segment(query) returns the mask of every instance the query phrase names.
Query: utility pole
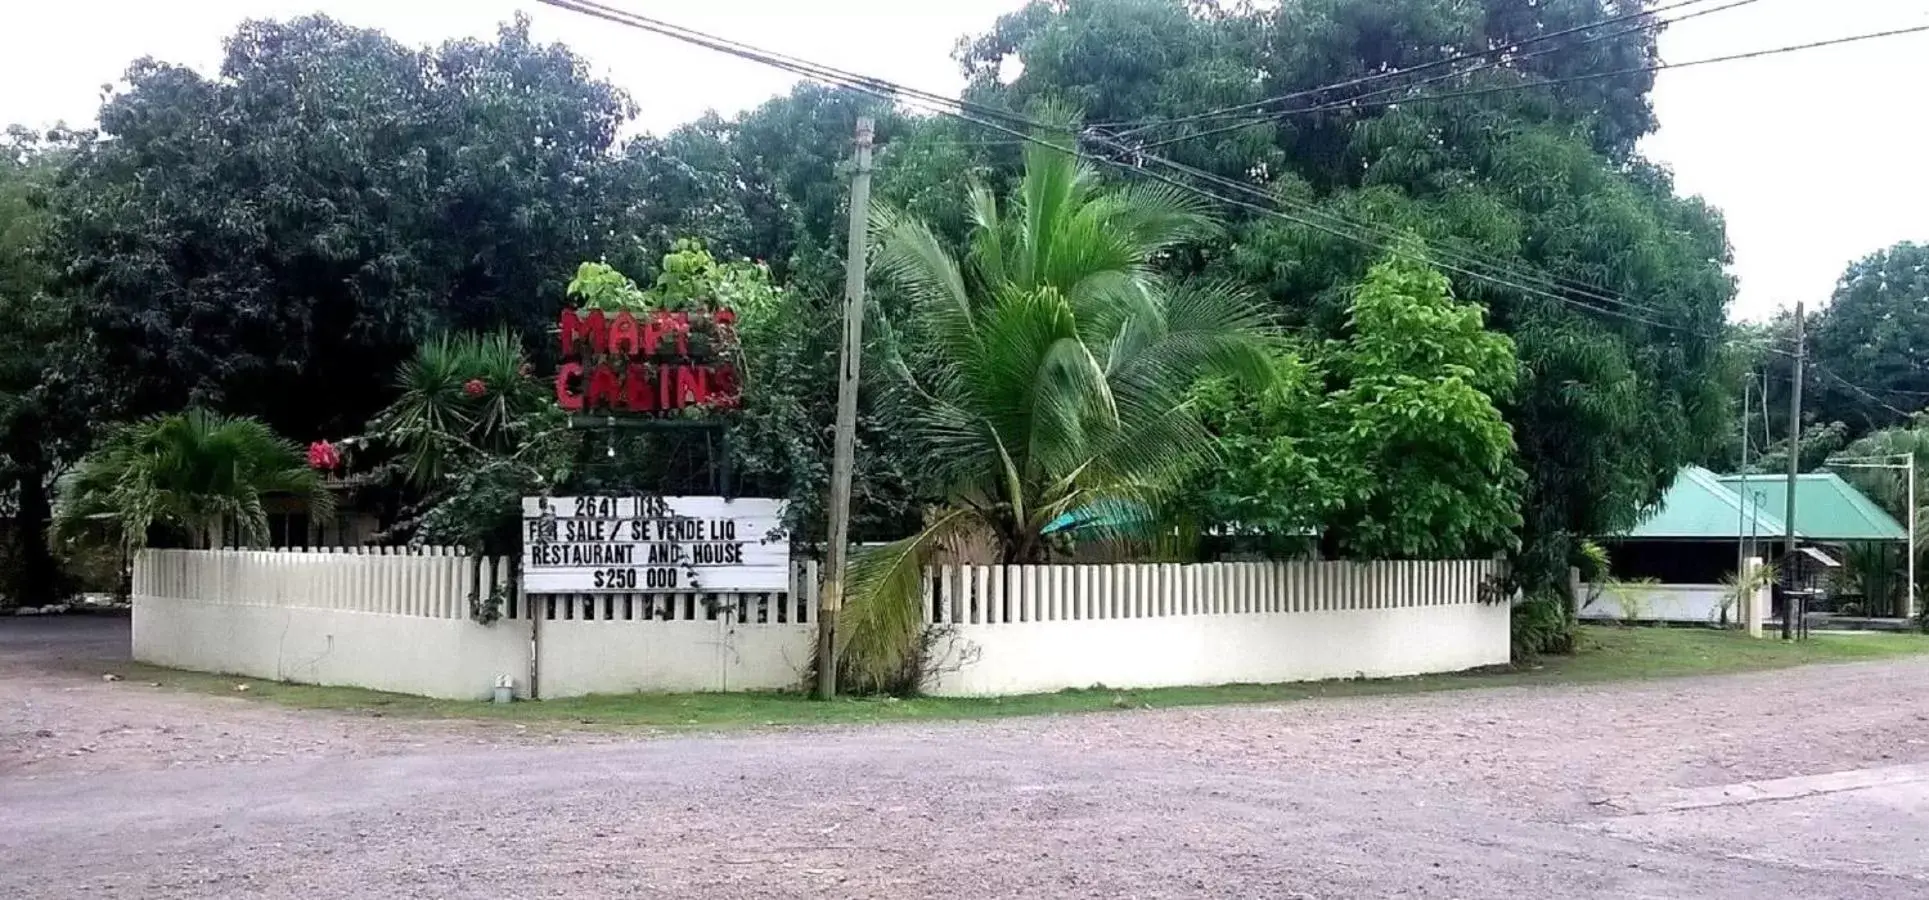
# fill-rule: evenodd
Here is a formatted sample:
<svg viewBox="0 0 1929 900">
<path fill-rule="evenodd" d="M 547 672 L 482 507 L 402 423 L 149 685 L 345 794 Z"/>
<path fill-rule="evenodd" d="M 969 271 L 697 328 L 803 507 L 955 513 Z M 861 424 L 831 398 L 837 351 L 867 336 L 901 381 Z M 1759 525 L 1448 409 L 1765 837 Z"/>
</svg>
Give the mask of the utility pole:
<svg viewBox="0 0 1929 900">
<path fill-rule="evenodd" d="M 1736 584 L 1741 584 L 1747 573 L 1746 563 L 1749 546 L 1747 536 L 1749 492 L 1748 486 L 1749 410 L 1753 377 L 1750 373 L 1744 377 L 1744 396 L 1741 408 L 1742 417 L 1741 421 L 1740 464 L 1741 488 L 1738 495 L 1740 500 L 1738 514 Z M 1746 619 L 1740 613 L 1738 601 L 1738 618 Z"/>
<path fill-rule="evenodd" d="M 1913 445 L 1907 456 L 1907 499 L 1908 509 L 1907 524 L 1909 533 L 1906 545 L 1907 561 L 1907 587 L 1902 609 L 1903 618 L 1911 620 L 1915 619 L 1917 600 L 1916 594 L 1917 578 L 1917 497 L 1916 479 L 1917 471 L 1916 457 Z"/>
<path fill-rule="evenodd" d="M 1797 533 L 1796 524 L 1797 501 L 1796 496 L 1800 464 L 1801 408 L 1804 375 L 1805 345 L 1803 304 L 1798 300 L 1794 312 L 1794 355 L 1790 405 L 1788 464 L 1785 511 L 1785 538 L 1783 563 L 1784 597 L 1781 636 L 1784 641 L 1792 640 L 1796 605 L 1794 576 Z"/>
<path fill-rule="evenodd" d="M 866 283 L 872 149 L 875 125 L 870 117 L 860 117 L 856 125 L 855 168 L 851 188 L 843 336 L 840 359 L 829 514 L 827 562 L 818 605 L 818 667 L 814 696 L 827 701 L 836 695 L 836 625 L 843 597 L 847 563 L 850 502 Z"/>
</svg>

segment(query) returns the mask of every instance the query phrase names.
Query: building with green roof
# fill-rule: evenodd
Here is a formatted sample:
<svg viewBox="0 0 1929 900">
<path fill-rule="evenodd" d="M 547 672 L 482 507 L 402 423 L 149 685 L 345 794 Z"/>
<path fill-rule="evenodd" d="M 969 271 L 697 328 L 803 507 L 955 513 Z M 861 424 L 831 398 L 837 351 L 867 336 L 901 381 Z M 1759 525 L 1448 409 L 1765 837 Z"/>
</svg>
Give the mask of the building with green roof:
<svg viewBox="0 0 1929 900">
<path fill-rule="evenodd" d="M 1678 475 L 1661 502 L 1649 509 L 1635 526 L 1622 533 L 1600 537 L 1609 552 L 1612 575 L 1623 580 L 1650 579 L 1666 585 L 1713 587 L 1735 573 L 1740 556 L 1779 561 L 1787 528 L 1785 521 L 1788 479 L 1774 475 L 1719 475 L 1699 467 L 1686 467 Z M 1862 542 L 1906 542 L 1908 530 L 1861 492 L 1834 473 L 1810 473 L 1796 478 L 1795 536 L 1806 553 L 1798 569 L 1810 568 L 1812 559 L 1831 566 L 1829 547 Z"/>
<path fill-rule="evenodd" d="M 1824 472 L 1798 475 L 1796 483 L 1798 537 L 1821 543 L 1880 542 L 1907 540 L 1907 528 L 1858 490 L 1836 474 Z M 1764 499 L 1766 509 L 1772 511 L 1785 510 L 1788 484 L 1786 477 L 1755 475 L 1725 475 L 1719 477 L 1722 485 L 1737 493 L 1745 489 L 1751 494 Z"/>
</svg>

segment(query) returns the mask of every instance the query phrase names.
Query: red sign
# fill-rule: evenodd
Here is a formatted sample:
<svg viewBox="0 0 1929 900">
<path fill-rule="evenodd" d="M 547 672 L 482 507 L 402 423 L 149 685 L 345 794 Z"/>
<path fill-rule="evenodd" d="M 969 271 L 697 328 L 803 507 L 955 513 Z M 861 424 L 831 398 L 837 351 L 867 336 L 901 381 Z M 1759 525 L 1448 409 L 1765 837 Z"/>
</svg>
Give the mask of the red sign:
<svg viewBox="0 0 1929 900">
<path fill-rule="evenodd" d="M 689 407 L 731 409 L 741 404 L 740 388 L 735 368 L 725 351 L 735 347 L 734 314 L 728 308 L 696 313 L 659 311 L 639 317 L 627 311 L 609 314 L 597 309 L 584 314 L 570 307 L 562 312 L 560 320 L 561 360 L 555 379 L 556 402 L 567 411 L 672 414 Z"/>
</svg>

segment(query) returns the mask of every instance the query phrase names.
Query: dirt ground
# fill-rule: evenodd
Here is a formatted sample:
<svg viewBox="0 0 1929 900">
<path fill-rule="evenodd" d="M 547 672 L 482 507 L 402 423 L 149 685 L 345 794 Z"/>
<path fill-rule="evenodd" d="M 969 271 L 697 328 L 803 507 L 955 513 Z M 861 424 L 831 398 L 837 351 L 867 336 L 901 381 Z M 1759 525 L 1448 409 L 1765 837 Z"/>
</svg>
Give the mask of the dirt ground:
<svg viewBox="0 0 1929 900">
<path fill-rule="evenodd" d="M 1929 897 L 1929 660 L 1917 659 L 1722 677 L 1563 688 L 1503 688 L 1239 707 L 1140 711 L 1014 720 L 663 737 L 536 731 L 503 724 L 431 723 L 282 709 L 241 699 L 174 694 L 138 682 L 101 680 L 126 653 L 125 620 L 0 619 L 0 897 L 1461 897 Z"/>
</svg>

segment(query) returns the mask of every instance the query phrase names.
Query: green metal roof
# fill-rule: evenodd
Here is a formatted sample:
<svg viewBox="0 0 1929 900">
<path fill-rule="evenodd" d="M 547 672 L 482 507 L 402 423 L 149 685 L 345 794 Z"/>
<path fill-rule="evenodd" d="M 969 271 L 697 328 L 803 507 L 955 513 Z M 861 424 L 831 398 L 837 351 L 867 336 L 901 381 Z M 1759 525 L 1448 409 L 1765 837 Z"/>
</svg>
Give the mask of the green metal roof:
<svg viewBox="0 0 1929 900">
<path fill-rule="evenodd" d="M 1691 466 L 1681 470 L 1661 503 L 1649 510 L 1639 525 L 1618 537 L 1624 539 L 1732 540 L 1741 535 L 1777 536 L 1786 532 L 1782 518 L 1773 512 L 1783 508 L 1773 503 L 1756 501 L 1756 481 L 1766 482 L 1767 476 L 1752 477 L 1745 515 L 1742 495 L 1723 484 L 1721 477 L 1703 468 Z"/>
<path fill-rule="evenodd" d="M 1907 529 L 1865 495 L 1834 473 L 1799 474 L 1796 484 L 1796 524 L 1801 537 L 1820 541 L 1905 541 Z M 1761 495 L 1769 510 L 1786 510 L 1787 478 L 1767 475 L 1750 475 L 1747 481 L 1748 492 Z M 1741 490 L 1742 476 L 1730 475 L 1720 477 L 1721 483 L 1732 490 Z"/>
<path fill-rule="evenodd" d="M 1615 538 L 1626 540 L 1733 540 L 1740 536 L 1770 538 L 1782 536 L 1787 532 L 1781 513 L 1786 509 L 1786 477 L 1773 475 L 1720 475 L 1692 466 L 1682 469 L 1661 503 L 1647 512 L 1640 524 Z M 1814 541 L 1904 541 L 1907 529 L 1863 494 L 1834 473 L 1814 473 L 1797 476 L 1797 537 Z"/>
</svg>

